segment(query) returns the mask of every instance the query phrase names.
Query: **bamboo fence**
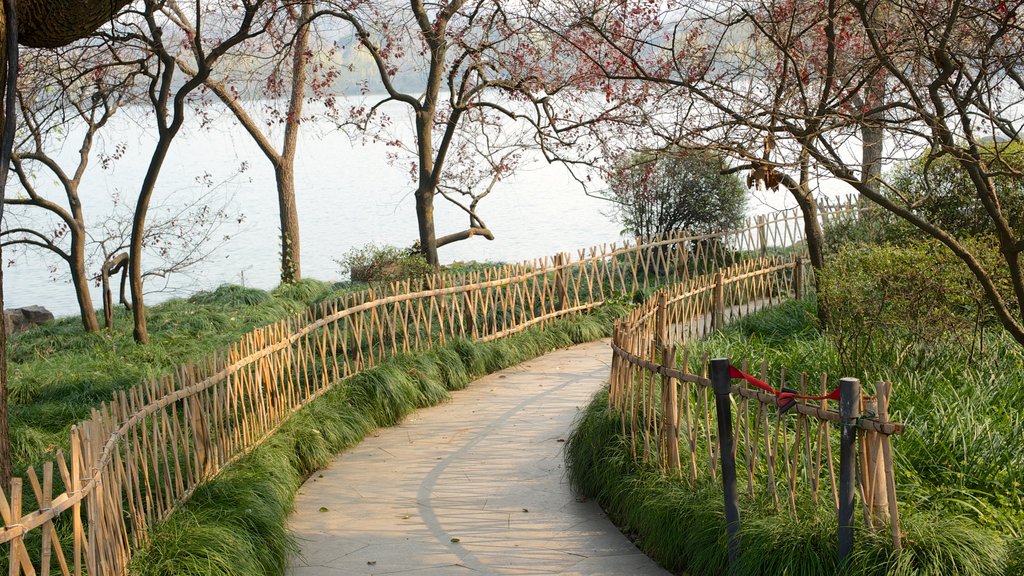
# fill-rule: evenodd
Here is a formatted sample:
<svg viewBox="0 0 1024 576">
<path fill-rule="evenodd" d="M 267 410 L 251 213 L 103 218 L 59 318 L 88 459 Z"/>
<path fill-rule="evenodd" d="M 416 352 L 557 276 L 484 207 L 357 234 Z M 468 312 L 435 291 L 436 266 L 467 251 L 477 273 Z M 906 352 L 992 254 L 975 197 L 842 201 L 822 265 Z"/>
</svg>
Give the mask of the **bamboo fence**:
<svg viewBox="0 0 1024 576">
<path fill-rule="evenodd" d="M 28 468 L 25 478 L 13 479 L 9 492 L 0 492 L 0 544 L 7 544 L 8 575 L 123 575 L 133 549 L 146 545 L 149 531 L 190 497 L 198 486 L 264 442 L 293 413 L 345 379 L 398 354 L 413 352 L 456 339 L 493 340 L 563 316 L 590 310 L 613 298 L 641 298 L 656 287 L 704 286 L 717 277 L 727 277 L 718 297 L 750 309 L 781 298 L 793 281 L 793 266 L 803 238 L 801 214 L 795 209 L 753 219 L 736 231 L 712 235 L 672 235 L 610 244 L 483 271 L 461 274 L 444 274 L 378 286 L 325 303 L 292 318 L 251 331 L 226 350 L 125 391 L 93 410 L 91 418 L 71 428 L 69 454 L 59 451 L 54 461 Z M 690 334 L 702 334 L 708 327 L 684 322 L 701 316 L 709 305 L 705 297 L 679 298 L 691 309 L 673 307 L 673 325 Z"/>
<path fill-rule="evenodd" d="M 620 416 L 622 434 L 629 439 L 632 456 L 692 484 L 703 478 L 719 482 L 721 451 L 715 395 L 707 357 L 692 358 L 686 344 L 733 320 L 771 305 L 790 295 L 798 297 L 808 289 L 809 279 L 802 256 L 752 259 L 717 270 L 714 274 L 694 278 L 659 291 L 615 326 L 608 403 Z M 889 422 L 890 384 L 879 383 L 876 396 L 861 396 L 857 383 L 858 411 L 848 419 L 841 416 L 837 401 L 799 399 L 787 415 L 778 410 L 777 396 L 743 382 L 728 387 L 732 400 L 733 457 L 746 473 L 741 488 L 749 498 L 765 494 L 776 511 L 799 515 L 798 498 L 809 498 L 813 506 L 830 506 L 839 514 L 841 494 L 836 472 L 838 431 L 845 420 L 857 430 L 857 485 L 865 524 L 870 527 L 891 530 L 895 546 L 899 549 L 899 520 L 890 436 L 904 432 L 903 424 Z M 828 395 L 828 375 L 787 374 L 784 369 L 773 387 L 811 396 Z M 768 368 L 764 361 L 753 367 L 765 381 Z M 832 217 L 856 217 L 854 211 L 832 213 Z M 750 361 L 736 367 L 749 374 Z"/>
</svg>

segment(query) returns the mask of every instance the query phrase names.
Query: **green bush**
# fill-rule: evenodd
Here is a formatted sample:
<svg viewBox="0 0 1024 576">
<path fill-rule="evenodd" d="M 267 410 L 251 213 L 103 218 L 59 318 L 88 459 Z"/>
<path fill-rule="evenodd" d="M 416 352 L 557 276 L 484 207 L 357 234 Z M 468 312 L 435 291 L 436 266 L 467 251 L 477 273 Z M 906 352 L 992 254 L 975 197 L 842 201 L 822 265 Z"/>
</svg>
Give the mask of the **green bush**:
<svg viewBox="0 0 1024 576">
<path fill-rule="evenodd" d="M 920 240 L 902 244 L 851 244 L 832 254 L 824 270 L 819 272 L 819 297 L 830 313 L 827 331 L 847 369 L 869 356 L 881 357 L 892 363 L 920 362 L 923 356 L 947 343 L 973 353 L 980 348 L 985 330 L 997 321 L 980 287 L 966 266 L 942 245 L 936 242 Z M 997 269 L 998 252 L 993 240 L 978 239 L 967 241 L 989 270 Z M 1010 290 L 1007 278 L 996 278 L 1003 290 Z"/>
<path fill-rule="evenodd" d="M 897 166 L 888 177 L 891 187 L 886 193 L 899 205 L 910 207 L 915 214 L 960 240 L 991 236 L 996 233 L 989 214 L 979 198 L 977 189 L 963 168 L 953 157 L 930 152 Z M 873 204 L 863 202 L 858 215 L 832 219 L 825 228 L 826 248 L 833 253 L 848 244 L 902 243 L 924 239 L 929 236 L 893 213 Z M 1024 141 L 994 144 L 981 148 L 980 152 L 993 175 L 992 179 L 1002 214 L 1018 235 L 1024 235 L 1024 176 Z"/>
<path fill-rule="evenodd" d="M 616 205 L 620 220 L 628 231 L 639 236 L 649 236 L 685 230 L 698 234 L 707 234 L 735 228 L 744 220 L 747 192 L 737 175 L 724 173 L 729 167 L 722 157 L 709 151 L 678 148 L 665 150 L 646 151 L 633 154 L 618 164 L 609 179 L 609 199 Z"/>
<path fill-rule="evenodd" d="M 196 293 L 188 299 L 190 303 L 205 305 L 238 306 L 254 306 L 267 302 L 271 297 L 268 293 L 262 290 L 231 284 L 224 284 L 212 291 L 207 291 Z"/>
<path fill-rule="evenodd" d="M 435 271 L 420 253 L 392 246 L 379 246 L 370 244 L 365 246 L 351 249 L 340 258 L 335 260 L 341 267 L 342 276 L 349 275 L 353 281 L 366 282 L 384 282 L 424 276 Z"/>
<path fill-rule="evenodd" d="M 956 159 L 949 155 L 926 154 L 896 168 L 891 178 L 894 193 L 906 204 L 914 206 L 917 213 L 933 224 L 960 238 L 991 234 L 994 230 L 989 214 L 979 199 L 977 190 L 969 176 Z M 1024 170 L 1024 141 L 995 143 L 981 148 L 980 153 L 990 172 L 994 174 L 992 179 L 1001 209 L 1013 229 L 1024 233 L 1024 177 L 1019 176 Z"/>
</svg>

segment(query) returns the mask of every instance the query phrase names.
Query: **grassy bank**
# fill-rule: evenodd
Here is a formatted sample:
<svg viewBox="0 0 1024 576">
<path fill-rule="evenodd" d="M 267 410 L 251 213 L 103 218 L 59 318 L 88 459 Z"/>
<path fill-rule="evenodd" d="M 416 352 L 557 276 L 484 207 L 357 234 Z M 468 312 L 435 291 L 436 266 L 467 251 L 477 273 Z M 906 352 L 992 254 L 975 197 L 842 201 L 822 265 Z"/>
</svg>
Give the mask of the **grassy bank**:
<svg viewBox="0 0 1024 576">
<path fill-rule="evenodd" d="M 894 389 L 891 408 L 894 419 L 908 423 L 907 433 L 892 439 L 900 500 L 914 507 L 945 515 L 959 515 L 1016 539 L 1024 537 L 1024 450 L 1019 449 L 1024 430 L 1024 350 L 999 330 L 987 335 L 983 352 L 972 357 L 958 347 L 934 347 L 895 360 L 890 350 L 871 350 L 854 366 L 844 370 L 829 338 L 814 328 L 814 300 L 792 302 L 744 320 L 698 344 L 698 350 L 735 359 L 767 359 L 770 373 L 781 370 L 859 377 L 869 394 L 877 381 L 892 381 Z"/>
<path fill-rule="evenodd" d="M 648 555 L 673 572 L 698 576 L 726 574 L 727 547 L 721 485 L 706 479 L 693 485 L 633 462 L 628 441 L 621 434 L 620 418 L 607 409 L 607 392 L 598 395 L 583 414 L 567 444 L 568 475 L 575 489 L 599 502 L 613 520 Z M 1019 556 L 1020 549 L 994 531 L 981 528 L 962 518 L 927 512 L 903 506 L 903 553 L 895 555 L 889 535 L 858 530 L 854 555 L 848 574 L 852 576 L 943 576 L 951 574 L 987 576 L 1010 576 L 1020 574 Z M 836 516 L 828 508 L 808 506 L 809 498 L 803 500 L 795 518 L 786 513 L 775 514 L 770 500 L 740 494 L 740 506 L 742 551 L 734 574 L 747 575 L 823 576 L 837 573 L 836 538 Z"/>
<path fill-rule="evenodd" d="M 51 458 L 58 447 L 67 447 L 70 426 L 88 417 L 90 409 L 111 398 L 113 391 L 130 388 L 148 379 L 174 369 L 181 364 L 223 349 L 253 328 L 274 322 L 303 311 L 313 304 L 340 294 L 344 287 L 313 280 L 306 280 L 268 292 L 229 284 L 185 299 L 172 300 L 148 309 L 148 321 L 151 343 L 145 346 L 136 345 L 132 339 L 132 322 L 130 314 L 120 306 L 115 316 L 114 330 L 92 334 L 84 333 L 78 318 L 64 318 L 13 337 L 9 340 L 9 408 L 13 458 L 17 469 Z"/>
<path fill-rule="evenodd" d="M 850 574 L 951 575 L 1011 576 L 1024 573 L 1024 549 L 1020 478 L 1024 471 L 1020 446 L 1021 351 L 997 334 L 986 343 L 986 354 L 969 361 L 953 350 L 935 350 L 901 364 L 866 357 L 855 375 L 869 383 L 884 379 L 894 382 L 893 417 L 908 423 L 908 433 L 894 440 L 898 494 L 903 521 L 903 553 L 896 555 L 886 534 L 859 533 Z M 692 486 L 633 463 L 617 417 L 608 411 L 602 395 L 589 407 L 567 445 L 571 481 L 581 492 L 599 500 L 617 522 L 636 537 L 641 548 L 668 568 L 695 575 L 721 574 L 726 562 L 721 486 L 707 482 Z M 743 550 L 737 574 L 833 574 L 836 570 L 835 516 L 830 509 L 804 507 L 795 520 L 788 514 L 775 514 L 770 503 L 742 496 L 741 503 Z M 697 344 L 698 352 L 735 359 L 767 359 L 771 370 L 840 373 L 838 356 L 815 326 L 814 301 L 793 302 L 749 318 Z"/>
<path fill-rule="evenodd" d="M 485 343 L 459 340 L 445 347 L 421 353 L 396 357 L 341 383 L 289 419 L 271 439 L 199 489 L 189 501 L 151 534 L 151 544 L 135 554 L 129 572 L 142 576 L 200 575 L 249 576 L 282 574 L 292 544 L 284 525 L 295 495 L 304 478 L 327 464 L 335 454 L 356 443 L 373 428 L 394 425 L 414 409 L 442 402 L 450 391 L 460 389 L 479 376 L 525 361 L 551 350 L 609 335 L 612 320 L 624 312 L 622 306 L 606 306 L 592 314 L 559 320 L 498 341 Z"/>
</svg>

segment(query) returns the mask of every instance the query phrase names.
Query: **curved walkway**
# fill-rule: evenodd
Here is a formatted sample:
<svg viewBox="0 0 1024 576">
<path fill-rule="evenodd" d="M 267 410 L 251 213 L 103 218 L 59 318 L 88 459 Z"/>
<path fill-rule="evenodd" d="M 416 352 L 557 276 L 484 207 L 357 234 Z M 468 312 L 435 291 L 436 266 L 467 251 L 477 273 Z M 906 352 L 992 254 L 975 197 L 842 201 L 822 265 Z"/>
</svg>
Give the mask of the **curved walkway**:
<svg viewBox="0 0 1024 576">
<path fill-rule="evenodd" d="M 574 496 L 566 479 L 562 447 L 575 417 L 607 379 L 610 355 L 607 340 L 561 350 L 480 379 L 442 405 L 418 411 L 399 426 L 381 430 L 336 458 L 329 468 L 312 476 L 300 490 L 289 526 L 301 549 L 292 559 L 287 573 L 294 576 L 321 576 L 407 574 L 449 576 L 466 575 L 668 575 L 626 540 L 595 503 Z"/>
</svg>

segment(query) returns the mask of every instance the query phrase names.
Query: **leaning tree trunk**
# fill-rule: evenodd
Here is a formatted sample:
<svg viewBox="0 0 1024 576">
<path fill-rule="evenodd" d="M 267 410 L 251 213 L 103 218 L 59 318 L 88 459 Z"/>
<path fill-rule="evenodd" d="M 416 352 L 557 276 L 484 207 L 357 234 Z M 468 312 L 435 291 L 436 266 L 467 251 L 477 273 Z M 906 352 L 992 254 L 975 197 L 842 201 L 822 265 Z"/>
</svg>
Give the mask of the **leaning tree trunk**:
<svg viewBox="0 0 1024 576">
<path fill-rule="evenodd" d="M 810 261 L 815 272 L 814 281 L 817 294 L 821 295 L 820 286 L 820 272 L 824 267 L 824 235 L 818 217 L 817 205 L 809 186 L 809 158 L 805 153 L 801 155 L 801 172 L 799 182 L 783 172 L 781 176 L 781 182 L 787 189 L 796 201 L 802 212 L 804 228 L 804 234 Z M 830 316 L 828 304 L 819 298 L 817 306 L 818 323 L 823 329 L 827 324 Z"/>
<path fill-rule="evenodd" d="M 151 199 L 154 192 L 158 175 L 180 124 L 176 124 L 161 134 L 154 152 L 138 198 L 133 218 L 133 226 L 130 240 L 128 270 L 129 284 L 131 295 L 131 307 L 133 315 L 133 338 L 137 344 L 148 344 L 149 340 L 144 299 L 142 273 L 141 266 L 145 223 Z"/>
<path fill-rule="evenodd" d="M 18 25 L 18 39 L 21 45 L 32 47 L 51 48 L 60 47 L 90 35 L 101 26 L 110 21 L 124 7 L 130 4 L 132 0 L 17 0 L 16 5 Z"/>
</svg>

